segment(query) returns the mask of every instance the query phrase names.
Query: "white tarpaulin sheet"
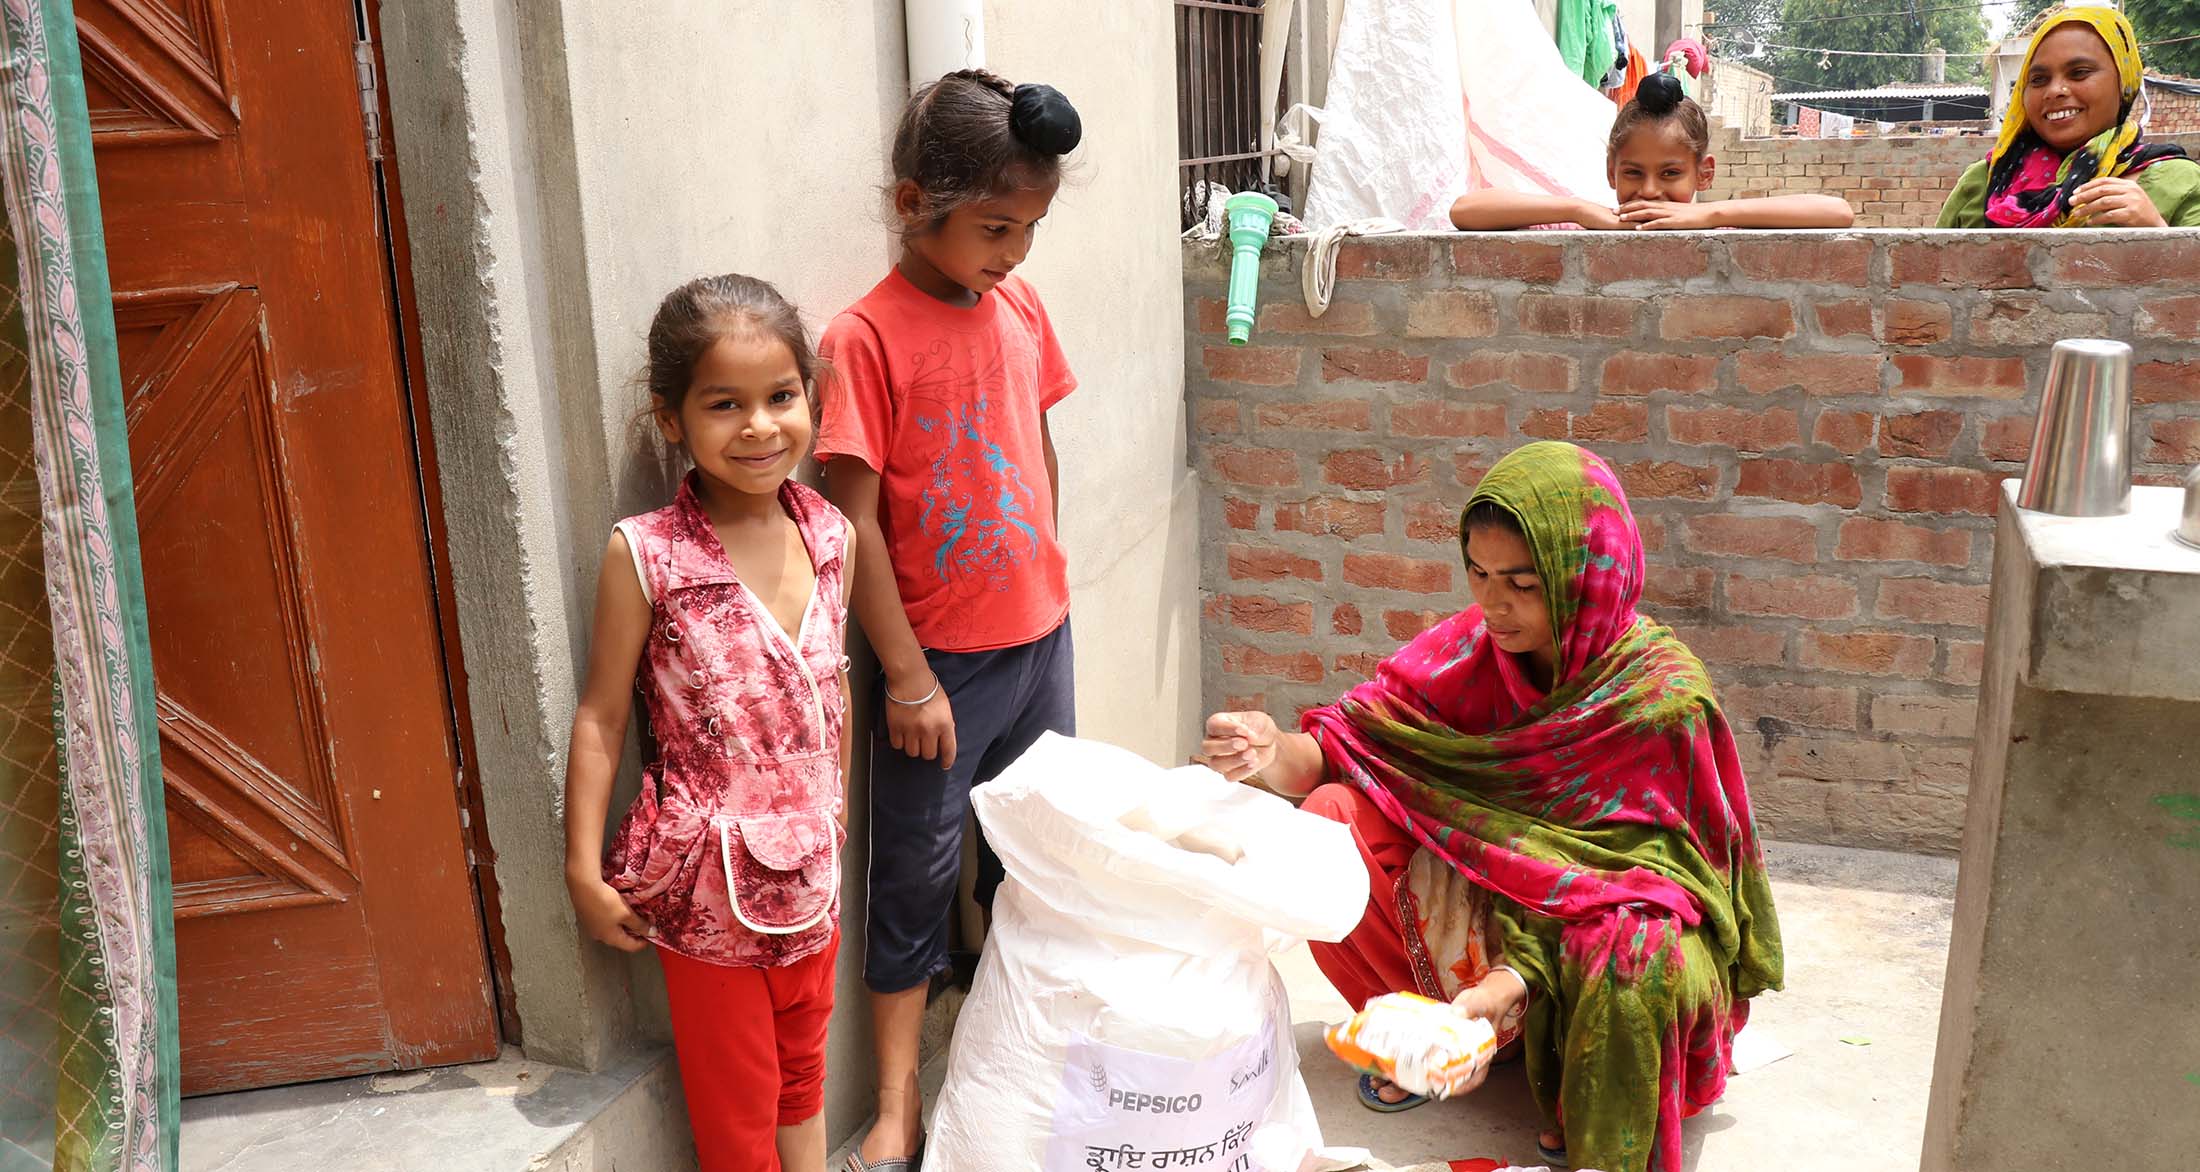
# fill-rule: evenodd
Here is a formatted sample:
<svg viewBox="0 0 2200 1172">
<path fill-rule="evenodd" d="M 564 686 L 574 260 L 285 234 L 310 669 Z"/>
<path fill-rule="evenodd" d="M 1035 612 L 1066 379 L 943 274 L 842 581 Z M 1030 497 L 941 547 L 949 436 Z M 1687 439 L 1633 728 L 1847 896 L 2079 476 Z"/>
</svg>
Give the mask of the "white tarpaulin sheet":
<svg viewBox="0 0 2200 1172">
<path fill-rule="evenodd" d="M 1320 131 L 1304 219 L 1311 230 L 1383 216 L 1420 230 L 1449 228 L 1449 205 L 1468 190 L 1499 188 L 1614 202 L 1605 167 L 1605 141 L 1617 110 L 1608 99 L 1567 70 L 1529 0 L 1339 0 L 1344 4 Z"/>
</svg>

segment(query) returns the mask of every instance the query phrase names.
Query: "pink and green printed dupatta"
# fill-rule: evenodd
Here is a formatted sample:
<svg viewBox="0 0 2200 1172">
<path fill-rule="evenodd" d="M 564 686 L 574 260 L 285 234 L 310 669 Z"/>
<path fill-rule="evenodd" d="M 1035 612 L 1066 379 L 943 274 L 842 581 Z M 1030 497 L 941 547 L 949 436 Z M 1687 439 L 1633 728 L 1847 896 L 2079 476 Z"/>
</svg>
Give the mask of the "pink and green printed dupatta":
<svg viewBox="0 0 2200 1172">
<path fill-rule="evenodd" d="M 1511 453 L 1482 480 L 1467 507 L 1491 500 L 1520 522 L 1546 590 L 1557 647 L 1556 686 L 1542 693 L 1518 661 L 1485 637 L 1480 609 L 1471 607 L 1420 636 L 1383 663 L 1374 679 L 1303 719 L 1336 776 L 1358 787 L 1392 820 L 1472 882 L 1494 892 L 1505 962 L 1523 973 L 1533 991 L 1527 1026 L 1528 1072 L 1542 1110 L 1565 1129 L 1573 1164 L 1619 1172 L 1680 1170 L 1680 1121 L 1720 1097 L 1750 996 L 1781 986 L 1783 957 L 1767 877 L 1735 746 L 1701 663 L 1670 631 L 1637 613 L 1645 568 L 1640 538 L 1618 479 L 1599 457 L 1568 443 L 1533 443 Z"/>
</svg>

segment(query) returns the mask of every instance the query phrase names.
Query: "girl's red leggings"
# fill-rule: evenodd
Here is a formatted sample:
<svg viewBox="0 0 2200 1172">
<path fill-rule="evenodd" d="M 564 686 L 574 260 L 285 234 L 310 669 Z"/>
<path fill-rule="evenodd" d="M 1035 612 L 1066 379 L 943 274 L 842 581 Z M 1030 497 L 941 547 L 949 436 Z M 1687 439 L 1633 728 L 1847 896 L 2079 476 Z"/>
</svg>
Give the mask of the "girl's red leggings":
<svg viewBox="0 0 2200 1172">
<path fill-rule="evenodd" d="M 806 1122 L 822 1110 L 827 1024 L 832 1011 L 838 935 L 825 950 L 787 966 L 770 968 L 719 965 L 658 949 L 666 981 L 679 1068 L 702 1172 L 780 1172 L 775 1136 L 778 1128 Z"/>
</svg>

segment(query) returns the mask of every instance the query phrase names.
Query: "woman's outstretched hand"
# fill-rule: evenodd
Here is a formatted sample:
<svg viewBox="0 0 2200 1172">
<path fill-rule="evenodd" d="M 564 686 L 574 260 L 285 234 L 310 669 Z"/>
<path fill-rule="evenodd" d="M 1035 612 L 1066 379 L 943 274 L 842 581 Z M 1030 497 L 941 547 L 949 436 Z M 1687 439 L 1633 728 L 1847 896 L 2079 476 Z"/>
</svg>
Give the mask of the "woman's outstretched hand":
<svg viewBox="0 0 2200 1172">
<path fill-rule="evenodd" d="M 1232 782 L 1242 781 L 1269 767 L 1276 759 L 1281 731 L 1268 713 L 1254 711 L 1216 713 L 1207 718 L 1204 737 L 1194 763 L 1207 766 Z"/>
</svg>

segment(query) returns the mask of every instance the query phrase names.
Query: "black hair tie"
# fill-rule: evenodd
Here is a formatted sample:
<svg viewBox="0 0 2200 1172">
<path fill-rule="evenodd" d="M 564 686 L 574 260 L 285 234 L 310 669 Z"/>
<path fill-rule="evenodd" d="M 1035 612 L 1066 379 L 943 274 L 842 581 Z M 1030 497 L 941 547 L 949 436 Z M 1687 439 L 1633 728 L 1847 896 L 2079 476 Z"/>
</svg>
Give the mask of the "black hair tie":
<svg viewBox="0 0 2200 1172">
<path fill-rule="evenodd" d="M 1024 145 L 1048 155 L 1064 155 L 1075 149 L 1081 140 L 1081 121 L 1075 108 L 1060 91 L 1049 85 L 1028 83 L 1016 86 L 1013 92 L 1010 119 L 1011 133 Z"/>
<path fill-rule="evenodd" d="M 1662 115 L 1675 109 L 1685 94 L 1680 79 L 1668 72 L 1660 71 L 1645 77 L 1638 85 L 1636 100 L 1644 110 L 1654 115 Z"/>
</svg>

